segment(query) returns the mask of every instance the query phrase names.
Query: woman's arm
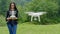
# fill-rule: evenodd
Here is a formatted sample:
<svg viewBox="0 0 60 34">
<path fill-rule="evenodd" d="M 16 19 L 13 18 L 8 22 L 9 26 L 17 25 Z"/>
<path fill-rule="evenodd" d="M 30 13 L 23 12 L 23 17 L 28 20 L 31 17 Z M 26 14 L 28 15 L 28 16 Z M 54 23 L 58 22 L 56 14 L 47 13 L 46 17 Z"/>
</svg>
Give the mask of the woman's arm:
<svg viewBox="0 0 60 34">
<path fill-rule="evenodd" d="M 17 10 L 15 17 L 16 15 L 16 21 L 18 18 L 18 12 Z"/>
<path fill-rule="evenodd" d="M 9 12 L 7 10 L 6 17 L 6 21 L 10 20 L 11 18 L 9 16 Z"/>
<path fill-rule="evenodd" d="M 7 10 L 6 17 L 6 22 L 9 14 L 9 13 Z"/>
<path fill-rule="evenodd" d="M 16 16 L 18 19 L 18 12 L 17 10 Z"/>
</svg>

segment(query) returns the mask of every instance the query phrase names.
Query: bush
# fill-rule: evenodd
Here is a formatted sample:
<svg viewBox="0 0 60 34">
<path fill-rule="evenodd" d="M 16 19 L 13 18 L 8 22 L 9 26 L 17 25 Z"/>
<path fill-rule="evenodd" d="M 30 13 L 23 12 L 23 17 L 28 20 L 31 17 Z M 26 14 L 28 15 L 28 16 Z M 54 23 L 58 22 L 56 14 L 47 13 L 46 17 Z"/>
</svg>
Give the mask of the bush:
<svg viewBox="0 0 60 34">
<path fill-rule="evenodd" d="M 0 26 L 2 26 L 6 25 L 6 21 L 4 16 L 2 15 L 0 15 Z"/>
</svg>

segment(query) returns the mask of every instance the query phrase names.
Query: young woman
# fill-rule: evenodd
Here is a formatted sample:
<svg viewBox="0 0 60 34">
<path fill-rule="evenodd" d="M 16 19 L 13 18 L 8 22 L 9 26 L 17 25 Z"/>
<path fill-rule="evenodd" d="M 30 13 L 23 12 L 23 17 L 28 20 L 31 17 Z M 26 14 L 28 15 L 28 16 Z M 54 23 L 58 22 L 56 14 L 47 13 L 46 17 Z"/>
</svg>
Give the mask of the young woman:
<svg viewBox="0 0 60 34">
<path fill-rule="evenodd" d="M 6 18 L 7 24 L 9 31 L 10 34 L 16 34 L 17 24 L 18 15 L 18 11 L 14 2 L 10 3 L 9 11 L 8 9 L 6 16 L 7 14 Z"/>
</svg>

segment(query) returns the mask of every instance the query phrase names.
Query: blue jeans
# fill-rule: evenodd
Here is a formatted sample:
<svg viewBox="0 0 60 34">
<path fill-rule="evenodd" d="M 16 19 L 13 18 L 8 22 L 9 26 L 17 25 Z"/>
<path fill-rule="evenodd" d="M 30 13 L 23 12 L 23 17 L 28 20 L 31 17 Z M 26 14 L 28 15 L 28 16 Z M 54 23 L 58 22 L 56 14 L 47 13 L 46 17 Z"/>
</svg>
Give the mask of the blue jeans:
<svg viewBox="0 0 60 34">
<path fill-rule="evenodd" d="M 7 24 L 9 31 L 10 34 L 16 34 L 17 25 L 13 25 L 13 27 L 11 24 Z"/>
</svg>

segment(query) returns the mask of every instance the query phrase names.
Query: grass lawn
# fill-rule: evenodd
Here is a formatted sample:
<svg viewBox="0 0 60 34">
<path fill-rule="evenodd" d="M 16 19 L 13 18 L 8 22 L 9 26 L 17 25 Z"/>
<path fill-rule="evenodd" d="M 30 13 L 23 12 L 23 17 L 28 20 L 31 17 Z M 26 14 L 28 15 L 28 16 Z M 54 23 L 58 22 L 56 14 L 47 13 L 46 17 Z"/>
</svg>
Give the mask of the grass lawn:
<svg viewBox="0 0 60 34">
<path fill-rule="evenodd" d="M 24 24 L 18 24 L 17 33 L 18 34 L 60 34 L 60 24 L 48 25 L 37 25 L 26 23 L 22 23 Z M 0 34 L 9 34 L 9 32 L 7 26 L 3 26 L 5 27 L 0 27 Z"/>
</svg>

